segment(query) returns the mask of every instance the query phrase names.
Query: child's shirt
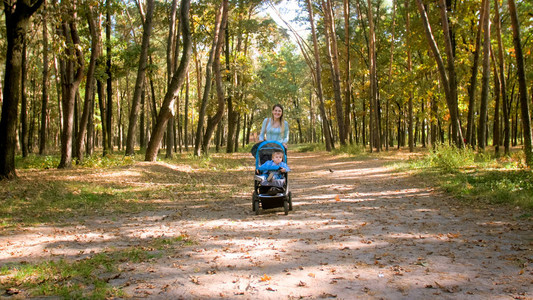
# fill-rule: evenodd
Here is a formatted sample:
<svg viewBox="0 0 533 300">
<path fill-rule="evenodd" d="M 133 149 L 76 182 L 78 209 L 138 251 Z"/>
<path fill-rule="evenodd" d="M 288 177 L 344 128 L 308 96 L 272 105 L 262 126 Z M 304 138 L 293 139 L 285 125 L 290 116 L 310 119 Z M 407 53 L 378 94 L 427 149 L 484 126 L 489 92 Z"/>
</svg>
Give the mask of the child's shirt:
<svg viewBox="0 0 533 300">
<path fill-rule="evenodd" d="M 259 167 L 258 170 L 263 171 L 263 173 L 265 173 L 269 171 L 276 171 L 280 169 L 281 168 L 283 168 L 287 171 L 285 172 L 289 172 L 290 170 L 289 166 L 284 162 L 280 162 L 280 163 L 276 165 L 272 160 L 270 160 L 266 162 Z"/>
</svg>

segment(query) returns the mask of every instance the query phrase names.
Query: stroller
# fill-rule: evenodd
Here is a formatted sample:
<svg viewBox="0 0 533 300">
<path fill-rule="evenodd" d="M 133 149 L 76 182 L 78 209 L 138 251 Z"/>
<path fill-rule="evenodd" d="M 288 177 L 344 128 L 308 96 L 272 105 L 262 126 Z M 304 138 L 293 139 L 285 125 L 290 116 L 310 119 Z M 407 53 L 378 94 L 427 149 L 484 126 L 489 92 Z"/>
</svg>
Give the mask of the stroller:
<svg viewBox="0 0 533 300">
<path fill-rule="evenodd" d="M 278 193 L 274 194 L 268 191 L 273 187 L 271 186 L 262 186 L 260 182 L 254 180 L 254 190 L 252 198 L 252 207 L 257 216 L 260 212 L 260 209 L 267 209 L 280 207 L 284 208 L 285 216 L 292 208 L 292 195 L 289 189 L 288 178 L 288 174 L 284 172 L 285 180 L 283 187 L 280 187 Z M 283 161 L 287 163 L 287 157 L 285 147 L 280 143 L 276 141 L 263 141 L 257 146 L 257 150 L 252 152 L 255 158 L 255 174 L 260 175 L 258 168 L 267 161 L 272 159 L 273 152 L 280 151 L 284 153 Z"/>
</svg>

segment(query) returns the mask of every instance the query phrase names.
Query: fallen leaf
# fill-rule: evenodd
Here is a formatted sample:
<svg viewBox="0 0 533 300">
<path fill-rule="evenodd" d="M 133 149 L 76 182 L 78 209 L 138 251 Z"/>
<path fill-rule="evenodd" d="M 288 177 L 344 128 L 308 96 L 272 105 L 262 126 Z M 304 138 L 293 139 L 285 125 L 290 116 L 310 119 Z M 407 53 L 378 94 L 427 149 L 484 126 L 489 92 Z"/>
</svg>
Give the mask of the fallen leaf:
<svg viewBox="0 0 533 300">
<path fill-rule="evenodd" d="M 260 281 L 264 282 L 267 281 L 271 280 L 272 278 L 269 276 L 265 274 L 260 278 Z"/>
</svg>

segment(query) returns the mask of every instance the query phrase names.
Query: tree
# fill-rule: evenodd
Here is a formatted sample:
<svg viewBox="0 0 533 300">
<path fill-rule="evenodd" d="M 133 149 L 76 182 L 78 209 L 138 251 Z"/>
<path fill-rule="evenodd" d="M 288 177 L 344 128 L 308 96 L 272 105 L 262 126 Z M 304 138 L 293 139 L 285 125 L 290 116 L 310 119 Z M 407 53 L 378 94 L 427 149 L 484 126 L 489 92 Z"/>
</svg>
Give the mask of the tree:
<svg viewBox="0 0 533 300">
<path fill-rule="evenodd" d="M 322 121 L 323 132 L 325 137 L 326 147 L 326 151 L 332 151 L 334 148 L 332 136 L 328 120 L 325 109 L 323 92 L 321 74 L 322 72 L 318 44 L 318 39 L 316 33 L 314 22 L 314 15 L 311 0 L 307 0 L 307 7 L 308 9 L 311 28 L 311 32 L 313 41 L 313 52 L 315 65 L 314 68 L 310 64 L 310 68 L 312 72 L 315 85 L 315 92 L 319 100 L 319 108 Z"/>
<path fill-rule="evenodd" d="M 423 4 L 421 0 L 416 0 L 419 11 L 422 19 L 427 40 L 434 57 L 437 63 L 442 85 L 444 89 L 447 104 L 450 115 L 451 127 L 451 138 L 456 146 L 463 147 L 464 143 L 460 126 L 457 96 L 457 86 L 454 61 L 449 28 L 446 7 L 444 0 L 439 0 L 440 5 L 441 21 L 443 28 L 447 58 L 447 67 L 445 67 L 444 62 L 436 42 L 434 38 L 427 14 Z"/>
<path fill-rule="evenodd" d="M 31 16 L 37 11 L 45 0 L 38 0 L 33 2 L 22 0 L 4 1 L 4 7 L 6 27 L 6 35 L 7 45 L 3 94 L 2 113 L 0 123 L 0 179 L 12 179 L 16 177 L 15 162 L 16 140 L 16 132 L 18 113 L 18 107 L 21 95 L 21 88 L 22 46 L 26 37 L 26 32 L 29 25 Z"/>
<path fill-rule="evenodd" d="M 125 155 L 133 155 L 136 137 L 136 129 L 140 106 L 140 100 L 144 85 L 147 65 L 148 53 L 152 28 L 152 21 L 154 5 L 154 0 L 147 0 L 146 7 L 146 15 L 142 18 L 144 19 L 143 26 L 143 32 L 141 50 L 137 75 L 132 103 L 132 107 L 130 113 Z M 139 2 L 139 9 L 142 17 L 144 15 L 141 4 Z"/>
<path fill-rule="evenodd" d="M 513 42 L 515 49 L 519 88 L 519 96 L 521 112 L 521 118 L 523 130 L 524 146 L 524 150 L 526 159 L 526 163 L 529 167 L 533 166 L 533 159 L 532 138 L 529 107 L 525 73 L 524 59 L 522 49 L 520 27 L 517 14 L 515 0 L 508 0 L 509 12 L 511 18 L 511 22 L 513 34 Z"/>
<path fill-rule="evenodd" d="M 66 44 L 65 52 L 66 56 L 61 59 L 61 79 L 62 93 L 61 97 L 62 101 L 63 117 L 63 130 L 61 136 L 61 160 L 57 168 L 70 168 L 72 165 L 73 154 L 72 156 L 74 125 L 74 110 L 76 94 L 78 93 L 78 88 L 83 77 L 84 67 L 84 59 L 80 44 L 80 40 L 76 24 L 77 24 L 76 2 L 65 1 L 60 4 L 63 10 L 61 27 L 59 31 L 65 40 Z"/>
<path fill-rule="evenodd" d="M 190 0 L 181 0 L 180 7 L 180 22 L 182 30 L 183 42 L 183 50 L 179 66 L 173 75 L 164 98 L 163 103 L 158 115 L 156 124 L 152 131 L 151 138 L 146 151 L 145 161 L 155 161 L 160 144 L 162 140 L 166 124 L 169 119 L 175 115 L 173 109 L 177 95 L 186 77 L 192 48 L 189 17 Z"/>
<path fill-rule="evenodd" d="M 483 61 L 481 101 L 480 106 L 480 111 L 478 131 L 478 147 L 483 150 L 486 146 L 487 126 L 487 118 L 488 114 L 487 111 L 489 91 L 490 69 L 490 20 L 489 16 L 490 8 L 490 1 L 486 0 L 482 2 L 485 4 L 484 11 L 487 13 L 484 13 L 483 30 L 484 35 L 483 50 Z"/>
<path fill-rule="evenodd" d="M 48 80 L 49 72 L 48 49 L 48 37 L 47 6 L 45 2 L 42 15 L 43 39 L 43 55 L 42 59 L 43 63 L 42 72 L 42 89 L 41 112 L 41 120 L 39 144 L 39 154 L 42 155 L 45 153 L 46 147 L 46 131 L 48 127 L 48 118 L 47 114 L 48 110 L 48 102 L 49 98 L 48 93 Z"/>
<path fill-rule="evenodd" d="M 92 113 L 92 107 L 94 107 L 94 101 L 95 73 L 97 61 L 101 54 L 100 27 L 100 16 L 95 16 L 94 7 L 88 6 L 86 11 L 86 15 L 89 27 L 91 38 L 91 55 L 87 72 L 86 79 L 85 99 L 80 125 L 79 131 L 77 135 L 76 147 L 75 148 L 76 152 L 75 156 L 80 163 L 83 159 L 84 141 L 85 141 L 90 114 Z"/>
</svg>

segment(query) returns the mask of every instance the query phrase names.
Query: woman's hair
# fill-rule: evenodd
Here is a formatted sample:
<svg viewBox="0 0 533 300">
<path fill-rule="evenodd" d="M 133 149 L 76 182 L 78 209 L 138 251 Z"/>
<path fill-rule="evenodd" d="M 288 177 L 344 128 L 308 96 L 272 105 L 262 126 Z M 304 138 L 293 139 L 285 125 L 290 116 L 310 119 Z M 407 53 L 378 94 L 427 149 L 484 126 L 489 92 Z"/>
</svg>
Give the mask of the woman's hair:
<svg viewBox="0 0 533 300">
<path fill-rule="evenodd" d="M 274 104 L 272 108 L 272 111 L 277 107 L 281 109 L 282 113 L 280 117 L 280 125 L 281 135 L 283 138 L 285 129 L 283 118 L 284 110 L 281 104 L 277 103 L 279 104 Z M 272 113 L 272 118 L 271 116 L 272 122 L 274 122 L 274 117 Z"/>
</svg>

